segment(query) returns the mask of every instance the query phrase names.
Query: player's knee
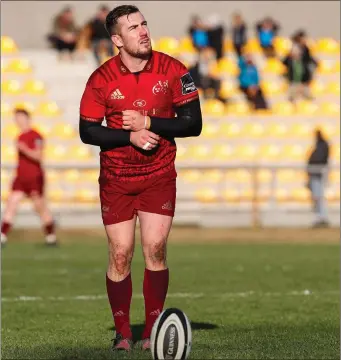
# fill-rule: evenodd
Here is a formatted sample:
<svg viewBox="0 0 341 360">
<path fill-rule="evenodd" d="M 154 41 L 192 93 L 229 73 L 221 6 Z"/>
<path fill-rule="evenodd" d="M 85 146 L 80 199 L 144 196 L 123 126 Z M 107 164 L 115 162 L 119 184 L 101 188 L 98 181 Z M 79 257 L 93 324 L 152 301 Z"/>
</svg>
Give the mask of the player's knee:
<svg viewBox="0 0 341 360">
<path fill-rule="evenodd" d="M 132 253 L 130 249 L 119 249 L 114 252 L 111 253 L 109 267 L 113 269 L 116 272 L 121 275 L 126 274 L 130 269 L 131 261 L 132 257 Z"/>
<path fill-rule="evenodd" d="M 161 241 L 159 242 L 155 242 L 151 244 L 151 245 L 147 247 L 147 256 L 151 266 L 164 266 L 166 263 L 166 243 L 165 241 Z"/>
</svg>

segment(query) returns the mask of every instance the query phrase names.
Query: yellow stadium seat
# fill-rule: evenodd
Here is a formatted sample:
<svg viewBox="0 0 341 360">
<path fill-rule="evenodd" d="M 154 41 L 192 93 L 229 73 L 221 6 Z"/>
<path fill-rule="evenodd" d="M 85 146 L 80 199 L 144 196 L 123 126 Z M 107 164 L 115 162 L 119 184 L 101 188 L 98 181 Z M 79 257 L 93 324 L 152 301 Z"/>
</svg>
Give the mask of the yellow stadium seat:
<svg viewBox="0 0 341 360">
<path fill-rule="evenodd" d="M 247 161 L 252 161 L 256 160 L 257 153 L 258 149 L 257 146 L 253 145 L 240 145 L 236 147 L 235 151 L 235 155 L 236 159 Z"/>
<path fill-rule="evenodd" d="M 53 135 L 60 138 L 65 139 L 71 139 L 75 137 L 76 135 L 76 133 L 74 128 L 72 125 L 65 123 L 57 123 L 53 128 Z"/>
<path fill-rule="evenodd" d="M 179 173 L 181 179 L 186 183 L 194 183 L 199 181 L 202 175 L 201 171 L 199 170 L 184 170 L 186 171 L 181 171 L 180 174 Z"/>
<path fill-rule="evenodd" d="M 291 195 L 290 197 L 295 201 L 306 203 L 304 202 L 310 202 L 311 200 L 311 195 L 309 190 L 305 187 L 301 187 L 293 189 L 290 195 Z"/>
<path fill-rule="evenodd" d="M 208 203 L 212 202 L 216 202 L 218 198 L 218 195 L 216 190 L 211 188 L 200 188 L 202 189 L 198 189 L 195 193 L 195 199 L 200 202 Z"/>
<path fill-rule="evenodd" d="M 230 52 L 234 51 L 234 49 L 233 44 L 231 39 L 225 38 L 223 44 L 223 52 L 226 53 L 232 53 Z"/>
<path fill-rule="evenodd" d="M 332 202 L 340 202 L 340 188 L 330 188 L 326 189 L 326 194 L 325 194 L 327 201 Z"/>
<path fill-rule="evenodd" d="M 296 103 L 295 108 L 295 112 L 300 115 L 312 115 L 317 114 L 317 113 L 319 110 L 319 106 L 316 104 L 309 101 L 300 101 Z"/>
<path fill-rule="evenodd" d="M 218 132 L 226 138 L 239 137 L 242 131 L 242 127 L 240 123 L 225 123 L 225 122 L 220 126 L 220 131 Z"/>
<path fill-rule="evenodd" d="M 306 148 L 301 145 L 285 145 L 282 149 L 281 153 L 282 157 L 282 160 L 289 161 L 305 161 L 307 156 L 307 152 Z"/>
<path fill-rule="evenodd" d="M 86 182 L 90 182 L 95 184 L 98 182 L 99 176 L 99 170 L 82 170 L 81 173 L 82 180 Z"/>
<path fill-rule="evenodd" d="M 157 43 L 158 50 L 161 52 L 163 52 L 170 55 L 177 55 L 179 52 L 179 41 L 176 39 L 172 37 L 161 37 Z"/>
<path fill-rule="evenodd" d="M 288 101 L 284 101 L 282 102 L 278 102 L 274 104 L 272 108 L 272 112 L 277 115 L 284 115 L 286 116 L 293 115 L 295 109 L 293 104 Z"/>
<path fill-rule="evenodd" d="M 285 93 L 287 91 L 288 87 L 287 83 L 280 81 L 276 80 L 278 81 L 263 81 L 261 84 L 262 91 L 263 91 L 265 95 L 269 96 L 281 94 Z"/>
<path fill-rule="evenodd" d="M 277 202 L 285 202 L 289 200 L 289 193 L 288 189 L 283 188 L 279 187 L 278 186 L 275 190 L 275 198 Z"/>
<path fill-rule="evenodd" d="M 176 160 L 180 160 L 179 161 L 186 159 L 187 155 L 187 147 L 186 147 L 183 145 L 178 143 L 177 146 Z"/>
<path fill-rule="evenodd" d="M 32 95 L 45 95 L 46 93 L 46 89 L 44 84 L 42 81 L 34 80 L 29 80 L 25 82 L 24 86 L 24 90 L 27 94 Z"/>
<path fill-rule="evenodd" d="M 224 201 L 229 203 L 230 202 L 235 202 L 239 200 L 240 198 L 240 194 L 238 190 L 238 189 L 231 188 L 227 188 L 222 191 L 222 197 Z"/>
<path fill-rule="evenodd" d="M 1 102 L 1 115 L 2 117 L 11 115 L 13 114 L 12 109 L 12 108 L 9 104 L 2 101 Z"/>
<path fill-rule="evenodd" d="M 280 146 L 271 144 L 267 144 L 269 145 L 262 145 L 259 150 L 259 159 L 263 161 L 273 161 L 277 160 L 280 156 L 281 150 Z"/>
<path fill-rule="evenodd" d="M 280 183 L 291 183 L 296 182 L 302 180 L 302 175 L 306 175 L 303 172 L 291 169 L 282 169 L 277 171 L 277 181 Z"/>
<path fill-rule="evenodd" d="M 47 196 L 49 200 L 56 203 L 65 202 L 67 199 L 67 197 L 64 190 L 62 188 L 55 186 L 53 186 L 48 188 L 48 194 Z"/>
<path fill-rule="evenodd" d="M 340 131 L 340 124 L 323 123 L 322 122 L 320 127 L 319 127 L 323 134 L 328 138 L 332 137 L 337 136 L 339 137 Z"/>
<path fill-rule="evenodd" d="M 202 144 L 200 145 L 194 145 L 190 146 L 188 151 L 190 158 L 197 160 L 207 160 L 212 159 L 211 154 L 211 147 L 208 145 Z"/>
<path fill-rule="evenodd" d="M 47 123 L 35 123 L 33 127 L 44 137 L 48 137 L 51 133 L 51 126 Z"/>
<path fill-rule="evenodd" d="M 317 41 L 317 51 L 321 53 L 328 54 L 339 55 L 340 53 L 340 46 L 339 42 L 331 38 L 322 38 Z"/>
<path fill-rule="evenodd" d="M 209 99 L 205 101 L 203 105 L 203 111 L 206 115 L 215 116 L 221 116 L 223 115 L 225 111 L 225 107 L 223 103 L 221 101 L 213 99 Z"/>
<path fill-rule="evenodd" d="M 217 64 L 218 68 L 219 74 L 227 74 L 236 76 L 239 72 L 239 69 L 236 63 L 231 60 L 232 59 L 227 58 L 223 58 L 219 60 Z"/>
<path fill-rule="evenodd" d="M 56 146 L 52 144 L 47 144 L 45 151 L 45 155 L 47 160 L 49 161 L 56 162 L 62 161 L 68 158 L 70 159 L 70 154 L 72 153 L 68 153 L 67 150 L 66 146 L 65 146 L 61 144 Z"/>
<path fill-rule="evenodd" d="M 253 54 L 260 53 L 262 50 L 259 43 L 258 39 L 254 38 L 252 38 L 248 40 L 247 43 L 244 48 L 244 52 L 247 53 L 251 53 Z"/>
<path fill-rule="evenodd" d="M 294 123 L 290 126 L 288 134 L 293 137 L 304 138 L 311 138 L 313 135 L 313 128 L 312 124 L 305 122 L 297 122 L 295 123 Z"/>
<path fill-rule="evenodd" d="M 35 111 L 35 107 L 33 103 L 28 101 L 21 101 L 23 102 L 19 102 L 15 103 L 13 108 L 24 109 L 31 114 Z"/>
<path fill-rule="evenodd" d="M 82 176 L 80 171 L 75 169 L 71 169 L 63 172 L 63 180 L 68 183 L 78 183 L 82 180 Z"/>
<path fill-rule="evenodd" d="M 329 179 L 331 183 L 335 184 L 339 184 L 340 182 L 340 170 L 334 170 L 330 171 Z"/>
<path fill-rule="evenodd" d="M 340 73 L 340 60 L 337 60 L 334 64 L 332 71 L 335 73 Z"/>
<path fill-rule="evenodd" d="M 324 83 L 323 82 L 314 80 L 311 84 L 310 87 L 311 93 L 315 96 L 324 94 L 326 90 L 326 87 Z"/>
<path fill-rule="evenodd" d="M 4 95 L 18 95 L 22 93 L 22 87 L 20 82 L 16 80 L 6 80 L 1 83 L 1 90 Z"/>
<path fill-rule="evenodd" d="M 234 83 L 229 80 L 223 80 L 221 86 L 219 95 L 224 99 L 227 99 L 232 96 L 239 92 L 239 90 L 235 85 Z"/>
<path fill-rule="evenodd" d="M 240 184 L 250 183 L 251 179 L 251 173 L 247 170 L 243 169 L 240 169 L 236 170 L 227 170 L 225 174 L 225 179 L 230 182 L 234 182 Z"/>
<path fill-rule="evenodd" d="M 98 192 L 96 189 L 92 188 L 82 188 L 76 190 L 74 196 L 75 200 L 86 203 L 92 203 L 98 201 L 99 197 Z"/>
<path fill-rule="evenodd" d="M 8 186 L 7 188 L 1 189 L 1 201 L 6 202 L 8 198 L 9 194 L 9 191 Z"/>
<path fill-rule="evenodd" d="M 328 84 L 327 89 L 328 93 L 334 95 L 340 96 L 340 82 L 332 82 Z"/>
<path fill-rule="evenodd" d="M 336 161 L 340 161 L 340 144 L 336 145 L 333 145 L 331 148 L 331 158 Z"/>
<path fill-rule="evenodd" d="M 3 132 L 3 139 L 11 139 L 11 140 L 15 138 L 19 135 L 19 130 L 16 124 L 12 123 L 10 123 L 4 127 Z"/>
<path fill-rule="evenodd" d="M 223 144 L 217 144 L 212 147 L 212 152 L 211 159 L 218 160 L 226 161 L 234 159 L 234 149 L 231 145 Z"/>
<path fill-rule="evenodd" d="M 33 70 L 30 63 L 27 59 L 22 59 L 18 58 L 20 59 L 14 59 L 9 62 L 8 67 L 8 72 L 12 72 L 20 74 L 28 74 L 32 73 Z"/>
<path fill-rule="evenodd" d="M 317 71 L 318 74 L 322 75 L 326 75 L 331 74 L 334 72 L 334 68 L 335 64 L 333 61 L 329 60 L 320 60 L 318 64 Z"/>
<path fill-rule="evenodd" d="M 180 40 L 179 49 L 181 52 L 182 53 L 191 53 L 191 54 L 196 52 L 196 50 L 194 46 L 193 45 L 191 38 L 187 37 L 184 38 Z"/>
<path fill-rule="evenodd" d="M 336 103 L 332 103 L 326 102 L 328 103 L 324 103 L 319 107 L 321 115 L 338 116 L 340 115 L 340 105 Z"/>
<path fill-rule="evenodd" d="M 273 122 L 269 124 L 268 124 L 265 129 L 265 136 L 278 138 L 285 137 L 289 134 L 288 133 L 289 128 L 288 124 L 278 122 L 278 123 Z"/>
<path fill-rule="evenodd" d="M 1 52 L 3 55 L 12 54 L 16 53 L 18 50 L 17 46 L 13 39 L 7 36 L 1 36 Z"/>
<path fill-rule="evenodd" d="M 48 169 L 46 173 L 47 183 L 50 184 L 50 183 L 52 184 L 56 183 L 61 179 L 63 179 L 63 173 L 57 170 Z"/>
<path fill-rule="evenodd" d="M 2 145 L 1 148 L 1 161 L 6 163 L 10 163 L 14 162 L 17 158 L 17 151 L 14 146 Z"/>
<path fill-rule="evenodd" d="M 281 75 L 285 73 L 286 72 L 286 68 L 283 63 L 279 60 L 275 58 L 269 58 L 266 62 L 266 63 L 263 69 L 263 72 L 272 74 Z"/>
<path fill-rule="evenodd" d="M 61 112 L 60 108 L 58 106 L 55 102 L 43 102 L 39 104 L 35 112 L 36 114 L 37 115 L 49 117 L 53 117 L 60 116 Z"/>
<path fill-rule="evenodd" d="M 246 123 L 243 127 L 242 132 L 244 136 L 254 138 L 263 136 L 265 130 L 263 125 L 259 123 L 255 122 L 253 123 Z"/>
<path fill-rule="evenodd" d="M 1 172 L 1 180 L 2 184 L 4 183 L 8 183 L 10 179 L 10 175 L 9 171 L 8 171 L 4 169 L 2 169 Z"/>
<path fill-rule="evenodd" d="M 257 173 L 257 178 L 260 183 L 267 183 L 271 182 L 273 175 L 272 171 L 267 169 L 259 169 Z"/>
<path fill-rule="evenodd" d="M 289 38 L 279 37 L 275 37 L 274 42 L 274 46 L 276 54 L 280 56 L 283 56 L 287 55 L 290 51 L 292 47 L 292 42 Z"/>
<path fill-rule="evenodd" d="M 224 174 L 222 170 L 214 169 L 210 170 L 207 170 L 203 172 L 202 176 L 202 180 L 203 182 L 218 183 L 222 181 L 224 177 Z"/>
<path fill-rule="evenodd" d="M 207 138 L 213 138 L 220 135 L 219 132 L 219 128 L 217 124 L 207 123 L 204 122 L 202 131 L 201 136 Z"/>
<path fill-rule="evenodd" d="M 227 106 L 226 111 L 227 115 L 243 116 L 246 115 L 250 114 L 251 110 L 250 111 L 250 107 L 247 103 L 241 102 L 237 102 L 239 103 L 234 103 Z"/>
<path fill-rule="evenodd" d="M 84 161 L 89 160 L 92 156 L 91 150 L 90 150 L 89 146 L 83 145 L 73 145 L 68 149 L 69 157 L 71 153 L 71 160 L 74 161 Z"/>
</svg>

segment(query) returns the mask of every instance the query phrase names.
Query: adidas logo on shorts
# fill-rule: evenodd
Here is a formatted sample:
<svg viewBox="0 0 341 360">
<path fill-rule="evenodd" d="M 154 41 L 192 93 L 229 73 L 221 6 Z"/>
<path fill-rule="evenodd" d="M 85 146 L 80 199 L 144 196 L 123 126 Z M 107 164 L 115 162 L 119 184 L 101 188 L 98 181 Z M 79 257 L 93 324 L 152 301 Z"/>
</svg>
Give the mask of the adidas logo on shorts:
<svg viewBox="0 0 341 360">
<path fill-rule="evenodd" d="M 117 89 L 111 94 L 111 99 L 123 99 L 126 97 L 119 91 L 121 90 Z"/>
<path fill-rule="evenodd" d="M 172 202 L 171 201 L 167 201 L 162 207 L 163 210 L 173 210 Z"/>
</svg>

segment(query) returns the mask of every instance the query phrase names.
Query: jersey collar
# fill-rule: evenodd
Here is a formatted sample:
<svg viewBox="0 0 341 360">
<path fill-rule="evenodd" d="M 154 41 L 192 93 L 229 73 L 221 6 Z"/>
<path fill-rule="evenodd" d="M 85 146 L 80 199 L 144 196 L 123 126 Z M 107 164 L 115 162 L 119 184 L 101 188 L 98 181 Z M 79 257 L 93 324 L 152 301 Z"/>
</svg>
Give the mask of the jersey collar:
<svg viewBox="0 0 341 360">
<path fill-rule="evenodd" d="M 115 57 L 116 64 L 122 76 L 123 75 L 133 74 L 130 71 L 123 62 L 119 54 Z M 152 50 L 152 53 L 149 59 L 141 73 L 151 73 L 153 69 L 154 59 L 155 56 Z"/>
</svg>

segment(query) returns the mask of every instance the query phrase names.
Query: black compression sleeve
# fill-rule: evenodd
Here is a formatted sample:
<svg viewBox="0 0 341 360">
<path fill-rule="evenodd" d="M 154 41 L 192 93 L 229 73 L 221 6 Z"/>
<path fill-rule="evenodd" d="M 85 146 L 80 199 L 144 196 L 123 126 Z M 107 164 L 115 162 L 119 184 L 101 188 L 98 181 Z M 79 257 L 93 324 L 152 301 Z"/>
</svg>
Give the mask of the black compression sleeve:
<svg viewBox="0 0 341 360">
<path fill-rule="evenodd" d="M 182 138 L 186 137 L 199 136 L 201 132 L 202 128 L 202 116 L 199 98 L 176 108 L 177 118 L 168 118 L 150 117 L 151 121 L 151 125 L 149 130 L 163 137 L 168 138 L 166 137 L 172 138 L 177 137 Z"/>
<path fill-rule="evenodd" d="M 126 146 L 130 144 L 130 131 L 123 130 L 119 129 L 113 129 L 103 126 L 99 123 L 87 121 L 80 118 L 79 129 L 80 137 L 83 143 L 98 146 L 100 146 L 101 150 L 104 151 L 110 150 L 119 147 Z"/>
</svg>

